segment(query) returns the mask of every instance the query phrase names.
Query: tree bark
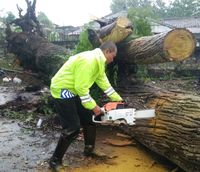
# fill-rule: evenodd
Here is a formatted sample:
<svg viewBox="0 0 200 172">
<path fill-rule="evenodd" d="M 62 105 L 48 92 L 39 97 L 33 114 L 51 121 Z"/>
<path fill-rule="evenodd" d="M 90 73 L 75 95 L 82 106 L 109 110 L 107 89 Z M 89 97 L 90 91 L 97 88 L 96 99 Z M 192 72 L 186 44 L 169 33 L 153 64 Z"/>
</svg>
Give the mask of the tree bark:
<svg viewBox="0 0 200 172">
<path fill-rule="evenodd" d="M 122 43 L 119 47 L 119 53 L 121 58 L 124 58 L 127 63 L 146 64 L 161 63 L 171 61 L 182 61 L 192 56 L 196 46 L 196 42 L 194 37 L 192 33 L 189 31 L 183 28 L 178 28 L 180 29 L 174 29 L 169 32 L 156 35 L 143 37 L 131 40 L 132 41 L 126 42 L 122 42 Z"/>
<path fill-rule="evenodd" d="M 141 85 L 137 88 L 132 87 L 120 89 L 123 96 L 128 98 L 130 102 L 130 106 L 138 109 L 142 109 L 142 106 L 156 109 L 156 115 L 154 119 L 146 120 L 136 120 L 136 125 L 131 127 L 124 127 L 124 130 L 130 135 L 131 135 L 138 141 L 153 151 L 165 157 L 170 160 L 176 164 L 184 170 L 190 172 L 200 172 L 200 105 L 200 100 L 199 96 L 195 96 L 191 94 L 176 92 L 165 91 L 157 88 L 157 89 L 148 86 L 142 87 Z M 135 105 L 134 102 L 138 102 Z"/>
</svg>

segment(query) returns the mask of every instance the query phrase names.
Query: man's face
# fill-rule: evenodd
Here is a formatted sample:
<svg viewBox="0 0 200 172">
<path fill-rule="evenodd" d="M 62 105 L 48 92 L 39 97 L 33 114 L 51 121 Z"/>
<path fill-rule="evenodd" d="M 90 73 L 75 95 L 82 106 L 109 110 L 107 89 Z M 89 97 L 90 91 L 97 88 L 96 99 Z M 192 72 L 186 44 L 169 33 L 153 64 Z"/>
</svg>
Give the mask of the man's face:
<svg viewBox="0 0 200 172">
<path fill-rule="evenodd" d="M 117 52 L 116 51 L 112 51 L 108 50 L 105 52 L 105 56 L 107 60 L 106 59 L 107 64 L 112 63 L 110 62 L 114 62 L 113 61 L 116 56 Z"/>
</svg>

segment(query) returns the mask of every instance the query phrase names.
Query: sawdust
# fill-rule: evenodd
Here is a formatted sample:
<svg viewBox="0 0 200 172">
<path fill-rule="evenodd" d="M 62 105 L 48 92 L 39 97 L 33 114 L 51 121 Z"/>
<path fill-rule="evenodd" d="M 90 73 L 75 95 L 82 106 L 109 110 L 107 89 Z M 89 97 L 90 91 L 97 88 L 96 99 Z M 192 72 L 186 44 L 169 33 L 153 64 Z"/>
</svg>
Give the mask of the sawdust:
<svg viewBox="0 0 200 172">
<path fill-rule="evenodd" d="M 104 144 L 108 144 L 114 146 L 126 146 L 135 145 L 135 143 L 133 141 L 129 140 L 125 139 L 127 140 L 112 139 L 107 139 L 103 141 Z"/>
</svg>

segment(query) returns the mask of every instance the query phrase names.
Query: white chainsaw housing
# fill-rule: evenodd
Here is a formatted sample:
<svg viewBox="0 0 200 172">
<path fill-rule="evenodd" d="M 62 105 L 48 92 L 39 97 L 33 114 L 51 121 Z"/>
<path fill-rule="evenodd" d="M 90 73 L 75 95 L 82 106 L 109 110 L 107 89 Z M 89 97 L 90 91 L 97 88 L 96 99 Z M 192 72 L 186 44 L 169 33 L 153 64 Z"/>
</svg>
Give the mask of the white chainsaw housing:
<svg viewBox="0 0 200 172">
<path fill-rule="evenodd" d="M 118 109 L 105 112 L 105 114 L 101 117 L 102 121 L 112 121 L 121 120 L 125 120 L 127 124 L 132 125 L 136 123 L 134 123 L 135 119 L 135 109 L 131 108 L 127 109 Z"/>
<path fill-rule="evenodd" d="M 104 115 L 102 116 L 101 117 L 101 121 L 97 121 L 95 120 L 95 116 L 93 116 L 93 122 L 98 123 L 104 123 L 104 124 L 108 123 L 112 123 L 116 121 L 122 121 L 124 124 L 124 122 L 129 125 L 134 125 L 137 118 L 138 119 L 143 119 L 155 117 L 155 109 L 149 109 L 136 111 L 136 109 L 132 108 L 126 108 L 124 109 L 117 109 L 108 111 L 104 111 Z"/>
</svg>

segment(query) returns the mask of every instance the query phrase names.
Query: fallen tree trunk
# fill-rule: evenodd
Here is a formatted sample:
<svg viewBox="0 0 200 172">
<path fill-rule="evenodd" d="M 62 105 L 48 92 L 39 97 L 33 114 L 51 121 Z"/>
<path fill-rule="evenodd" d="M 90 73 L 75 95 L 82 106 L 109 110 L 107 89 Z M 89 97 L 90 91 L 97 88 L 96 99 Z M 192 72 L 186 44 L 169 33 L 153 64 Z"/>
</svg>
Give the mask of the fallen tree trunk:
<svg viewBox="0 0 200 172">
<path fill-rule="evenodd" d="M 52 77 L 66 60 L 67 59 L 67 55 L 69 54 L 65 48 L 51 43 L 49 42 L 44 38 L 36 34 L 32 33 L 20 32 L 22 33 L 12 33 L 8 34 L 7 38 L 9 47 L 8 46 L 9 51 L 15 54 L 20 61 L 21 65 L 26 69 L 30 69 L 37 72 L 42 73 L 40 74 L 47 77 L 47 79 L 48 79 Z"/>
<path fill-rule="evenodd" d="M 45 78 L 50 79 L 66 60 L 68 54 L 69 54 L 65 48 L 51 43 L 45 38 L 41 28 L 40 24 L 35 15 L 36 0 L 33 1 L 25 0 L 27 4 L 27 10 L 25 15 L 22 15 L 22 8 L 18 7 L 19 14 L 19 18 L 16 19 L 8 24 L 7 23 L 6 35 L 6 39 L 8 43 L 8 51 L 15 54 L 19 60 L 22 66 L 26 69 L 30 69 L 34 71 L 38 72 Z M 12 24 L 14 24 L 22 29 L 22 32 L 12 32 L 10 26 Z"/>
<path fill-rule="evenodd" d="M 183 28 L 178 28 L 180 29 L 174 29 L 169 32 L 156 35 L 143 37 L 136 39 L 134 39 L 128 42 L 123 42 L 119 47 L 119 53 L 120 55 L 127 63 L 146 64 L 161 63 L 171 61 L 182 61 L 192 56 L 196 46 L 196 42 L 194 37 L 192 33 L 189 31 Z"/>
<path fill-rule="evenodd" d="M 184 170 L 190 172 L 200 172 L 200 105 L 200 100 L 199 96 L 195 96 L 191 94 L 182 93 L 178 92 L 174 92 L 164 91 L 160 89 L 156 89 L 152 87 L 141 87 L 133 88 L 133 87 L 126 89 L 125 88 L 121 89 L 122 95 L 130 100 L 130 106 L 139 108 L 140 110 L 144 104 L 145 105 L 150 108 L 156 108 L 156 116 L 154 119 L 146 120 L 137 120 L 135 126 L 129 127 L 124 127 L 124 129 L 128 134 L 132 136 L 138 141 L 153 151 L 165 157 L 170 160 L 176 164 Z M 138 102 L 138 104 L 134 104 L 131 100 Z"/>
</svg>

